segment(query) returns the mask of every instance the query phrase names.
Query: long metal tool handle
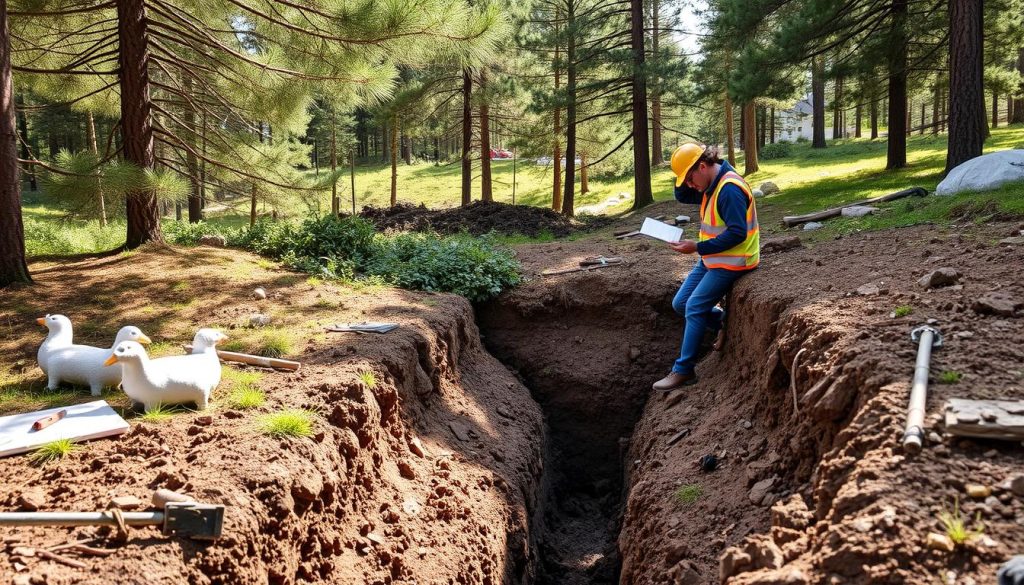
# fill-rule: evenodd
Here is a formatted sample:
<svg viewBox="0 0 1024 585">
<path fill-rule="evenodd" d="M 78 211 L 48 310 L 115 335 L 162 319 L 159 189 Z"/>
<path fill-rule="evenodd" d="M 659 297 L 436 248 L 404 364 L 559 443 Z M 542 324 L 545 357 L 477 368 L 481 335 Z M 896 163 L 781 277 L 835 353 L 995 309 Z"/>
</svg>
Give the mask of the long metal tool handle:
<svg viewBox="0 0 1024 585">
<path fill-rule="evenodd" d="M 916 337 L 919 343 L 917 357 L 908 407 L 906 425 L 903 440 L 904 451 L 910 454 L 917 454 L 922 448 L 924 436 L 924 423 L 931 354 L 938 332 L 933 328 L 927 326 L 916 329 L 912 334 L 912 340 Z"/>
<path fill-rule="evenodd" d="M 87 526 L 104 525 L 117 526 L 117 522 L 111 512 L 5 512 L 0 514 L 0 526 Z M 126 525 L 132 526 L 159 525 L 164 525 L 164 512 L 125 512 L 121 514 Z"/>
</svg>

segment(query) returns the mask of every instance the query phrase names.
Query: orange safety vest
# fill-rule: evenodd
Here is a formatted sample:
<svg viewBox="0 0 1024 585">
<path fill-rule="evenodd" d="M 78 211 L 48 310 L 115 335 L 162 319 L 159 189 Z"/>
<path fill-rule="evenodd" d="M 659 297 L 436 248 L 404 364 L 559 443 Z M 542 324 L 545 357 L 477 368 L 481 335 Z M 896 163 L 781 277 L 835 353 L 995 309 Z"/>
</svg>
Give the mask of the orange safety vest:
<svg viewBox="0 0 1024 585">
<path fill-rule="evenodd" d="M 723 187 L 728 184 L 733 184 L 739 187 L 748 198 L 748 205 L 746 217 L 747 231 L 745 240 L 732 248 L 720 253 L 701 256 L 706 268 L 720 268 L 739 271 L 752 269 L 759 264 L 759 227 L 754 199 L 750 188 L 741 176 L 730 170 L 722 176 L 711 196 L 704 194 L 700 211 L 701 219 L 699 241 L 703 242 L 714 238 L 726 231 L 727 227 L 717 210 L 717 198 Z"/>
</svg>

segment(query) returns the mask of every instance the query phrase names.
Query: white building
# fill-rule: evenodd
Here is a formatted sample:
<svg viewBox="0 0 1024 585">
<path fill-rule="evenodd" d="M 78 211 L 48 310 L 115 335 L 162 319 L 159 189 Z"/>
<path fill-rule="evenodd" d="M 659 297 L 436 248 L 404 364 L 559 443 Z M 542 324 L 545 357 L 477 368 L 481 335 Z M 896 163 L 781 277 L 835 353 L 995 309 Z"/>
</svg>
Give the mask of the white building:
<svg viewBox="0 0 1024 585">
<path fill-rule="evenodd" d="M 800 138 L 811 140 L 813 136 L 812 119 L 813 107 L 810 100 L 811 96 L 807 95 L 788 110 L 777 111 L 775 125 L 776 141 L 796 142 Z"/>
</svg>

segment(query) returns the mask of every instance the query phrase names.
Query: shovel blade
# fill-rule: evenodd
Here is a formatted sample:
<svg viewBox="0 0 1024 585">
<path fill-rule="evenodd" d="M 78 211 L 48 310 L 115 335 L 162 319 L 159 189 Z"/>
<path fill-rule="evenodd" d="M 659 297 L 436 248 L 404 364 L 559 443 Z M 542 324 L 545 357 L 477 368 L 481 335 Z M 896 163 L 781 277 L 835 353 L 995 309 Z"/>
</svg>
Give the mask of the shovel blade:
<svg viewBox="0 0 1024 585">
<path fill-rule="evenodd" d="M 164 516 L 163 535 L 178 536 L 201 540 L 215 540 L 221 536 L 223 525 L 224 505 L 205 504 L 194 502 L 168 502 L 165 507 Z"/>
</svg>

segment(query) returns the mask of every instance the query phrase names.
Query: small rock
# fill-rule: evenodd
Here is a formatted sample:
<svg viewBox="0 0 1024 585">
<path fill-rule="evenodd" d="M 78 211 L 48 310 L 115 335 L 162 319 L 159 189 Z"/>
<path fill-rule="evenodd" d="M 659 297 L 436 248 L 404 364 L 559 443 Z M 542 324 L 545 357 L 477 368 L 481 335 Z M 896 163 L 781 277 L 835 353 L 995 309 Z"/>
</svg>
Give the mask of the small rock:
<svg viewBox="0 0 1024 585">
<path fill-rule="evenodd" d="M 860 295 L 865 296 L 874 296 L 880 294 L 880 289 L 877 285 L 869 283 L 870 284 L 865 284 L 857 288 L 856 292 Z"/>
<path fill-rule="evenodd" d="M 408 499 L 403 502 L 402 507 L 404 512 L 409 515 L 414 515 L 418 514 L 421 509 L 421 504 L 413 499 Z"/>
<path fill-rule="evenodd" d="M 1005 238 L 999 241 L 999 244 L 1006 245 L 1024 245 L 1024 237 L 1020 236 L 1015 237 L 1011 237 Z"/>
<path fill-rule="evenodd" d="M 212 416 L 200 416 L 195 419 L 195 423 L 202 426 L 208 426 L 212 424 L 213 420 Z"/>
<path fill-rule="evenodd" d="M 917 281 L 920 285 L 926 289 L 937 288 L 956 284 L 959 280 L 961 276 L 959 272 L 953 268 L 943 267 L 935 270 L 927 274 Z"/>
<path fill-rule="evenodd" d="M 35 488 L 29 488 L 21 493 L 18 499 L 18 503 L 21 508 L 26 511 L 35 511 L 44 506 L 46 502 L 46 498 L 45 494 L 41 489 Z"/>
<path fill-rule="evenodd" d="M 1010 478 L 1006 481 L 1007 488 L 1017 496 L 1024 497 L 1024 474 L 1019 474 Z"/>
<path fill-rule="evenodd" d="M 748 498 L 752 503 L 761 504 L 774 486 L 776 482 L 776 477 L 772 477 L 757 482 L 752 487 L 748 494 Z"/>
<path fill-rule="evenodd" d="M 974 337 L 974 333 L 971 331 L 962 331 L 954 333 L 954 337 L 958 338 L 967 339 Z"/>
<path fill-rule="evenodd" d="M 118 496 L 111 498 L 110 503 L 114 506 L 122 510 L 134 510 L 140 508 L 144 504 L 142 500 L 134 496 L 128 495 L 123 496 Z"/>
<path fill-rule="evenodd" d="M 628 357 L 630 361 L 636 361 L 640 357 L 641 353 L 640 349 L 635 346 L 630 346 L 628 352 Z"/>
<path fill-rule="evenodd" d="M 929 549 L 947 552 L 951 552 L 954 550 L 955 546 L 954 542 L 947 535 L 930 532 L 927 536 L 926 544 Z"/>
<path fill-rule="evenodd" d="M 759 189 L 752 189 L 752 194 L 755 198 L 759 198 L 764 196 L 765 195 L 763 191 Z"/>
<path fill-rule="evenodd" d="M 774 239 L 764 243 L 761 249 L 761 253 L 769 253 L 780 252 L 801 247 L 802 244 L 799 236 L 788 236 L 782 238 Z"/>
<path fill-rule="evenodd" d="M 823 224 L 819 222 L 809 222 L 805 223 L 802 229 L 805 231 L 811 231 L 819 229 L 823 227 Z"/>
<path fill-rule="evenodd" d="M 414 437 L 410 440 L 409 445 L 410 451 L 419 457 L 424 458 L 427 456 L 427 452 L 419 438 Z"/>
<path fill-rule="evenodd" d="M 267 296 L 265 289 L 261 288 L 255 288 L 252 294 L 255 299 L 262 300 L 266 300 Z"/>
<path fill-rule="evenodd" d="M 769 181 L 765 181 L 757 188 L 765 195 L 769 195 L 780 192 L 782 190 L 773 182 Z"/>
<path fill-rule="evenodd" d="M 411 480 L 415 479 L 415 472 L 411 465 L 407 461 L 401 460 L 398 463 L 398 467 L 400 474 L 403 478 Z"/>
<path fill-rule="evenodd" d="M 933 431 L 928 434 L 927 438 L 929 443 L 938 444 L 942 442 L 942 437 L 937 432 Z"/>
<path fill-rule="evenodd" d="M 227 244 L 225 237 L 220 235 L 203 235 L 198 240 L 198 244 L 204 246 L 216 247 L 221 248 L 225 248 Z"/>
<path fill-rule="evenodd" d="M 462 426 L 454 422 L 450 422 L 448 425 L 454 436 L 459 440 L 465 442 L 469 441 L 470 438 Z"/>
<path fill-rule="evenodd" d="M 428 552 L 427 549 L 423 547 L 419 547 L 417 550 L 417 555 L 421 558 L 426 556 L 427 552 Z"/>
<path fill-rule="evenodd" d="M 497 414 L 507 419 L 511 419 L 514 417 L 511 413 L 507 408 L 502 405 L 497 405 L 496 410 Z"/>
<path fill-rule="evenodd" d="M 249 316 L 249 325 L 252 327 L 265 327 L 271 323 L 271 318 L 269 315 L 257 313 Z"/>
<path fill-rule="evenodd" d="M 385 539 L 380 535 L 374 532 L 370 532 L 366 534 L 366 539 L 372 542 L 379 545 L 383 545 L 385 543 Z"/>
<path fill-rule="evenodd" d="M 984 295 L 977 299 L 972 306 L 973 311 L 982 314 L 989 314 L 1007 316 L 1013 316 L 1018 303 L 1007 293 L 993 292 Z"/>
<path fill-rule="evenodd" d="M 965 484 L 965 492 L 972 498 L 977 499 L 984 499 L 991 495 L 991 487 L 985 485 L 975 484 Z"/>
<path fill-rule="evenodd" d="M 677 223 L 678 224 L 685 223 L 689 223 L 691 220 L 690 216 L 684 215 L 678 215 L 675 219 Z"/>
<path fill-rule="evenodd" d="M 741 419 L 740 424 L 744 429 L 748 429 L 752 428 L 752 423 L 749 421 L 745 419 Z"/>
</svg>

